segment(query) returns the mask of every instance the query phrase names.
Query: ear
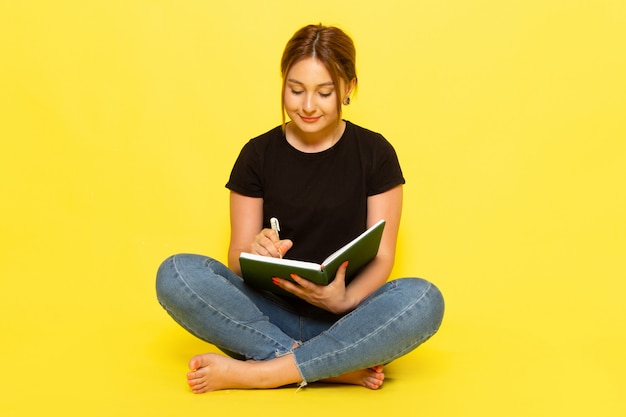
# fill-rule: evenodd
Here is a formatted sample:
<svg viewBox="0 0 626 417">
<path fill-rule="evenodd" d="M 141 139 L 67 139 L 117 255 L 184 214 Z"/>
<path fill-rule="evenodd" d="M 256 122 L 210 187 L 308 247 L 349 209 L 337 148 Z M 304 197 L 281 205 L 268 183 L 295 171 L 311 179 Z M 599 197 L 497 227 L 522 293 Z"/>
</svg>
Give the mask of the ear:
<svg viewBox="0 0 626 417">
<path fill-rule="evenodd" d="M 346 83 L 345 90 L 344 98 L 349 96 L 351 94 L 355 87 L 357 83 L 357 79 L 355 76 L 350 82 Z"/>
</svg>

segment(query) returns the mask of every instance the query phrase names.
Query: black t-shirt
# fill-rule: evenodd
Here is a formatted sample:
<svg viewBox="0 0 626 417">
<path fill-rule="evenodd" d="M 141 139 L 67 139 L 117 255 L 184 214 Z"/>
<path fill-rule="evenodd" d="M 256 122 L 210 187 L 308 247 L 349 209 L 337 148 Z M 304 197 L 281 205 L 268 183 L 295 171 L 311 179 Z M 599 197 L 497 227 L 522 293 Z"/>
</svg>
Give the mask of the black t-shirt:
<svg viewBox="0 0 626 417">
<path fill-rule="evenodd" d="M 280 126 L 248 142 L 243 148 L 233 168 L 226 187 L 233 191 L 247 196 L 263 198 L 264 227 L 269 227 L 269 218 L 277 217 L 281 227 L 280 238 L 294 241 L 294 247 L 287 252 L 286 258 L 310 261 L 320 263 L 330 254 L 366 230 L 368 196 L 379 194 L 405 182 L 395 151 L 390 143 L 382 136 L 346 121 L 346 128 L 342 137 L 333 147 L 318 153 L 305 153 L 297 150 L 288 143 Z"/>
</svg>

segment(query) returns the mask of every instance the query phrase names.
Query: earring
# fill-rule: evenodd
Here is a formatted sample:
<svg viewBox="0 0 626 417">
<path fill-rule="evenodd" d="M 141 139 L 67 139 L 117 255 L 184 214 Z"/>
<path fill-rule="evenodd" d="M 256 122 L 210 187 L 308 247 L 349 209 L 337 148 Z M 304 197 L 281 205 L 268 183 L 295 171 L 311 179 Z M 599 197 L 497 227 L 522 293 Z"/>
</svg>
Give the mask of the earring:
<svg viewBox="0 0 626 417">
<path fill-rule="evenodd" d="M 343 104 L 345 105 L 349 105 L 350 103 L 350 97 L 348 96 L 344 99 Z"/>
</svg>

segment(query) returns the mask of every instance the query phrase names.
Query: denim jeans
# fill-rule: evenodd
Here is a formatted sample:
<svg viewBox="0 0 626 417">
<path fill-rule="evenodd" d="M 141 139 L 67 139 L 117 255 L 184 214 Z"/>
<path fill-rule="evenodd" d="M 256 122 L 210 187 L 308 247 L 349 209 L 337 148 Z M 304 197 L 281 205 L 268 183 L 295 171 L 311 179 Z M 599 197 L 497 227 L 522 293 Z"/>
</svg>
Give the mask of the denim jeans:
<svg viewBox="0 0 626 417">
<path fill-rule="evenodd" d="M 229 355 L 238 359 L 267 360 L 291 353 L 303 380 L 301 385 L 353 371 L 387 363 L 413 350 L 437 331 L 443 318 L 444 306 L 442 295 L 433 284 L 418 278 L 404 278 L 388 282 L 360 303 L 356 309 L 344 315 L 335 315 L 298 300 L 288 301 L 271 293 L 251 288 L 237 275 L 220 262 L 200 255 L 183 254 L 173 256 L 164 261 L 158 271 L 156 284 L 158 300 L 174 320 L 194 335 L 216 346 Z"/>
</svg>

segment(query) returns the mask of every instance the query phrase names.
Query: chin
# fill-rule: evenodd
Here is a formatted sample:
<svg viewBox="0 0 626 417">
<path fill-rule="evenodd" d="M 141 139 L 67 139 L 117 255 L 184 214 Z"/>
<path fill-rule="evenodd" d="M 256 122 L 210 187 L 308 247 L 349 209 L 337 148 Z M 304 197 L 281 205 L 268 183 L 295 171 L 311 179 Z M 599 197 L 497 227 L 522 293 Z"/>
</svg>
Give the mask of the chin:
<svg viewBox="0 0 626 417">
<path fill-rule="evenodd" d="M 303 122 L 295 123 L 296 127 L 303 132 L 312 133 L 314 133 L 319 132 L 325 129 L 327 127 L 321 123 L 318 121 L 319 122 L 311 123 L 307 123 Z"/>
</svg>

